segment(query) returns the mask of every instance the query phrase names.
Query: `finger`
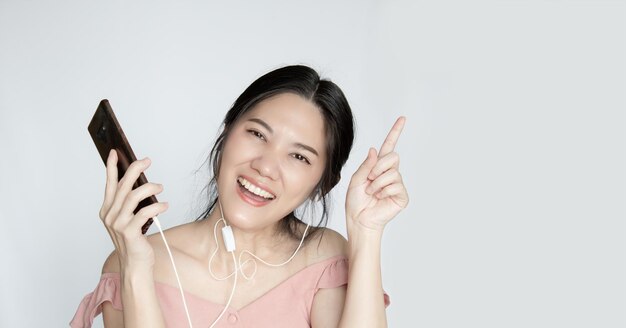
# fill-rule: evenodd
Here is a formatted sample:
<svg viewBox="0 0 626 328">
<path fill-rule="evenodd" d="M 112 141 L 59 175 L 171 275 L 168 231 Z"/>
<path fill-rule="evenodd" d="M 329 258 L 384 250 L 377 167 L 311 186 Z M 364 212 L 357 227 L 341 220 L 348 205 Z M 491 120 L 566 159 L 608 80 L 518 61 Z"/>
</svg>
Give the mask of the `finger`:
<svg viewBox="0 0 626 328">
<path fill-rule="evenodd" d="M 390 169 L 371 182 L 371 184 L 365 189 L 366 193 L 370 195 L 375 194 L 387 186 L 392 184 L 397 183 L 402 181 L 400 173 L 394 169 Z"/>
<path fill-rule="evenodd" d="M 119 181 L 119 189 L 124 190 L 131 190 L 133 185 L 141 174 L 150 167 L 151 163 L 150 159 L 146 157 L 146 158 L 132 162 L 127 169 L 123 177 Z"/>
<path fill-rule="evenodd" d="M 408 198 L 408 194 L 405 187 L 402 183 L 396 183 L 387 186 L 374 196 L 378 199 L 382 199 L 389 198 L 401 208 L 405 208 L 408 204 L 409 200 Z"/>
<path fill-rule="evenodd" d="M 390 169 L 394 169 L 398 170 L 399 164 L 400 159 L 398 154 L 395 151 L 388 154 L 378 158 L 378 160 L 374 167 L 372 168 L 368 177 L 369 180 L 375 180 L 379 176 Z"/>
<path fill-rule="evenodd" d="M 163 191 L 163 186 L 159 184 L 151 183 L 147 183 L 131 191 L 127 196 L 119 213 L 120 217 L 125 218 L 129 221 L 133 214 L 133 213 L 141 201 L 153 195 L 157 195 Z"/>
<path fill-rule="evenodd" d="M 375 148 L 369 148 L 368 152 L 367 157 L 364 161 L 352 176 L 350 184 L 358 183 L 359 184 L 367 182 L 367 177 L 377 161 L 377 156 Z"/>
<path fill-rule="evenodd" d="M 387 136 L 380 149 L 379 154 L 379 158 L 393 151 L 394 150 L 400 135 L 406 122 L 406 118 L 404 116 L 400 116 L 396 121 Z"/>
<path fill-rule="evenodd" d="M 117 188 L 118 181 L 117 162 L 117 153 L 113 148 L 109 153 L 107 160 L 106 169 L 106 176 L 105 193 L 102 207 L 101 209 L 100 218 L 103 219 L 106 214 L 111 206 L 115 196 Z"/>
<path fill-rule="evenodd" d="M 128 224 L 127 228 L 130 233 L 134 233 L 136 232 L 141 233 L 141 229 L 143 226 L 149 219 L 159 215 L 164 212 L 169 208 L 169 204 L 166 202 L 158 202 L 142 208 L 142 209 L 135 214 Z"/>
<path fill-rule="evenodd" d="M 121 180 L 119 182 L 117 188 L 117 192 L 113 203 L 112 208 L 120 209 L 122 204 L 135 183 L 141 173 L 147 169 L 151 164 L 150 158 L 144 158 L 144 159 L 135 161 L 129 166 Z"/>
</svg>

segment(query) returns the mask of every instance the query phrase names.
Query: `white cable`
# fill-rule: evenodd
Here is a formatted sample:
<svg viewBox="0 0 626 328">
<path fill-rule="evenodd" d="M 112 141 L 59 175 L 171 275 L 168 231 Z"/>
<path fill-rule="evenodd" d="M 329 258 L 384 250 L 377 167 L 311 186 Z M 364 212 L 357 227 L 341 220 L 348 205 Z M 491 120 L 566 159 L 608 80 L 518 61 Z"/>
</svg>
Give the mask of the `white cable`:
<svg viewBox="0 0 626 328">
<path fill-rule="evenodd" d="M 210 327 L 211 328 L 213 328 L 224 314 L 230 305 L 234 294 L 237 283 L 237 279 L 238 275 L 236 273 L 235 276 L 233 287 L 227 303 L 224 308 L 220 314 Z M 237 272 L 237 263 L 235 258 L 234 251 L 231 251 L 232 259 L 233 259 L 233 263 L 235 267 L 235 271 L 233 272 Z"/>
<path fill-rule="evenodd" d="M 253 257 L 257 259 L 266 265 L 272 267 L 278 267 L 283 266 L 290 262 L 295 256 L 301 247 L 307 232 L 311 224 L 307 224 L 307 226 L 304 231 L 303 236 L 298 246 L 290 258 L 283 262 L 284 263 L 276 264 L 268 263 L 256 255 L 246 250 L 242 251 L 239 256 L 239 261 L 241 266 L 241 256 L 245 253 L 249 254 Z M 252 261 L 255 265 L 255 269 L 253 273 L 250 277 L 247 277 L 242 268 L 241 270 L 242 276 L 247 280 L 252 279 L 256 273 L 256 267 L 257 269 L 256 261 Z M 244 264 L 248 262 L 248 259 Z"/>
<path fill-rule="evenodd" d="M 213 278 L 219 281 L 222 281 L 227 279 L 231 277 L 237 270 L 237 266 L 235 266 L 235 270 L 228 275 L 224 277 L 220 278 L 218 278 L 212 270 L 212 268 L 211 264 L 220 247 L 219 248 L 219 243 L 217 237 L 217 226 L 221 221 L 226 227 L 226 223 L 223 217 L 219 219 L 215 222 L 214 229 L 214 239 L 216 243 L 216 246 L 210 258 L 209 263 L 209 267 L 208 265 L 209 272 Z M 240 262 L 239 265 L 241 269 L 242 264 Z M 247 261 L 243 263 L 247 263 Z M 234 252 L 233 255 L 234 257 Z"/>
<path fill-rule="evenodd" d="M 188 309 L 185 298 L 183 289 L 179 277 L 173 257 L 172 253 L 166 240 L 159 221 L 156 215 L 153 220 L 157 227 L 159 231 L 165 245 L 170 258 L 171 263 L 178 283 L 185 311 L 190 328 L 192 328 L 192 324 Z"/>
<path fill-rule="evenodd" d="M 227 225 L 224 219 L 221 204 L 218 199 L 220 210 L 222 217 L 214 224 L 214 238 L 216 243 L 216 247 L 211 256 L 209 263 L 209 271 L 212 277 L 217 280 L 225 280 L 234 274 L 235 276 L 233 287 L 226 305 L 219 315 L 210 327 L 213 328 L 225 313 L 232 301 L 237 284 L 238 275 L 238 271 L 241 271 L 243 277 L 247 280 L 252 279 L 256 273 L 257 267 L 256 261 L 249 259 L 242 263 L 241 260 L 244 253 L 250 254 L 253 257 L 265 264 L 272 267 L 277 267 L 282 266 L 290 262 L 295 256 L 301 247 L 305 238 L 307 232 L 310 226 L 310 223 L 307 224 L 301 240 L 298 246 L 289 259 L 282 263 L 276 264 L 268 263 L 256 255 L 246 250 L 243 251 L 239 254 L 238 261 L 235 257 L 234 250 L 230 251 L 233 260 L 234 270 L 232 273 L 225 277 L 221 278 L 216 277 L 212 271 L 211 264 L 214 257 L 219 249 L 219 245 L 217 237 L 217 226 L 219 222 L 223 222 L 226 227 Z M 165 237 L 160 223 L 156 215 L 153 220 L 159 231 L 167 250 L 178 284 L 185 311 L 190 328 L 193 328 L 184 293 L 173 257 L 170 249 Z M 249 277 L 244 273 L 242 267 L 251 260 L 255 264 L 253 274 Z"/>
<path fill-rule="evenodd" d="M 308 223 L 298 246 L 292 255 L 287 260 L 282 263 L 277 264 L 269 263 L 265 261 L 256 255 L 247 250 L 244 250 L 239 254 L 238 259 L 239 270 L 244 278 L 244 279 L 248 280 L 252 279 L 255 275 L 257 270 L 257 264 L 253 259 L 249 259 L 243 262 L 242 261 L 242 255 L 245 253 L 250 254 L 250 255 L 266 265 L 272 267 L 278 267 L 283 266 L 288 263 L 293 259 L 300 249 L 303 244 L 305 238 L 308 230 L 310 226 L 310 223 Z M 219 249 L 219 243 L 217 237 L 217 226 L 221 221 L 226 227 L 226 223 L 223 217 L 215 222 L 214 229 L 214 236 L 216 247 L 212 253 L 209 262 L 209 267 L 208 265 L 209 272 L 214 279 L 221 281 L 225 280 L 231 277 L 237 271 L 237 267 L 235 267 L 235 271 L 232 272 L 226 276 L 220 278 L 215 275 L 212 270 L 212 264 L 213 260 Z M 254 269 L 253 273 L 248 277 L 243 270 L 243 268 L 249 261 L 252 261 L 254 265 Z M 221 203 L 220 205 L 220 211 L 221 209 Z"/>
</svg>

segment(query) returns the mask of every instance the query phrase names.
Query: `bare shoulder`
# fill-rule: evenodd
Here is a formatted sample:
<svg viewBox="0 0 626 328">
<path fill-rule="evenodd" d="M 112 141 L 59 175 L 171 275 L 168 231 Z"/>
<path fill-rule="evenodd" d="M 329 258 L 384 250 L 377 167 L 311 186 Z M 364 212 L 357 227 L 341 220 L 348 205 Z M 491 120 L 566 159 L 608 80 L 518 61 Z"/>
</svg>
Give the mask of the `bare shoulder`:
<svg viewBox="0 0 626 328">
<path fill-rule="evenodd" d="M 116 250 L 113 250 L 104 262 L 101 273 L 120 273 L 119 258 Z"/>
<path fill-rule="evenodd" d="M 309 262 L 314 263 L 319 261 L 337 256 L 348 256 L 348 244 L 346 238 L 338 232 L 328 228 L 320 228 L 321 230 L 307 243 L 307 253 L 309 260 Z"/>
</svg>

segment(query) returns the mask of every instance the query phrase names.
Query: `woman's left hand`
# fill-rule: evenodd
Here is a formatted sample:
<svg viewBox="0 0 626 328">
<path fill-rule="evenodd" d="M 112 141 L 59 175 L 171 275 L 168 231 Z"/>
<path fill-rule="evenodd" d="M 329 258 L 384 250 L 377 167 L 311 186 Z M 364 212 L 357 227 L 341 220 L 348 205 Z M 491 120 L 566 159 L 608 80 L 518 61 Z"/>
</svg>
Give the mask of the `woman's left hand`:
<svg viewBox="0 0 626 328">
<path fill-rule="evenodd" d="M 399 171 L 399 156 L 394 150 L 406 120 L 404 117 L 399 117 L 393 126 L 377 154 L 375 148 L 370 148 L 366 159 L 352 176 L 348 189 L 346 199 L 346 213 L 348 230 L 354 227 L 382 231 L 387 223 L 397 215 L 408 203 L 408 195 Z"/>
</svg>

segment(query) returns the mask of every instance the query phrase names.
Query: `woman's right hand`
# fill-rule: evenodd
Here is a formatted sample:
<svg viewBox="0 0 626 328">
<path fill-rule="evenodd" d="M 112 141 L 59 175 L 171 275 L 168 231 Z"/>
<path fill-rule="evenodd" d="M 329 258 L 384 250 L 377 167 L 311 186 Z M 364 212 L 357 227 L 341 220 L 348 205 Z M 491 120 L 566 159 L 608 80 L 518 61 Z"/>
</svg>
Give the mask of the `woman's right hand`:
<svg viewBox="0 0 626 328">
<path fill-rule="evenodd" d="M 120 270 L 130 267 L 154 267 L 154 251 L 147 239 L 141 232 L 141 228 L 149 218 L 154 217 L 167 210 L 168 206 L 166 202 L 155 203 L 143 208 L 135 214 L 132 214 L 140 201 L 153 195 L 159 194 L 163 189 L 163 185 L 152 183 L 147 183 L 133 190 L 133 185 L 143 171 L 149 167 L 151 163 L 148 158 L 131 163 L 124 176 L 118 183 L 117 155 L 115 150 L 111 150 L 107 159 L 106 170 L 107 175 L 104 200 L 99 214 L 115 246 L 120 263 Z"/>
</svg>

